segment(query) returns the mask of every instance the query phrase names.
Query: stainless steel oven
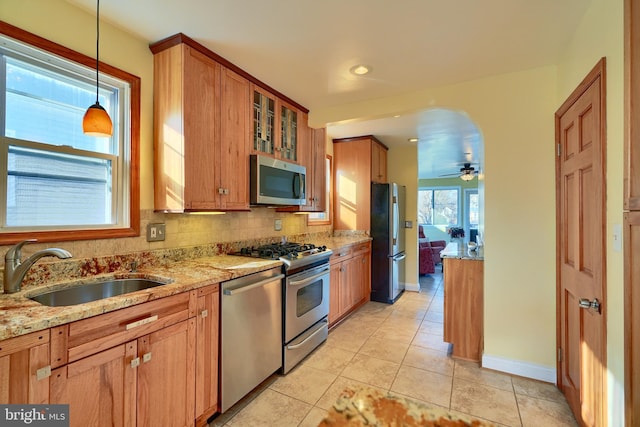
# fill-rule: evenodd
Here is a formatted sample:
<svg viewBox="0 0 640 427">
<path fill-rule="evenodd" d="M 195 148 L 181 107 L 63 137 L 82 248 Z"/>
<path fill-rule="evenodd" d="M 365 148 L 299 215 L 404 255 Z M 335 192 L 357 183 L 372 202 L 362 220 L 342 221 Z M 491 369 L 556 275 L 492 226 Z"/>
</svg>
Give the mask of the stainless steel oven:
<svg viewBox="0 0 640 427">
<path fill-rule="evenodd" d="M 324 246 L 318 246 L 303 243 L 283 242 L 254 247 L 245 247 L 240 250 L 239 255 L 262 258 L 282 260 L 285 279 L 282 294 L 283 311 L 282 360 L 282 369 L 284 374 L 288 373 L 293 367 L 327 339 L 328 331 L 329 298 L 330 286 L 330 272 L 329 261 L 332 251 Z"/>
<path fill-rule="evenodd" d="M 283 354 L 283 370 L 285 374 L 290 370 L 302 359 L 320 344 L 326 340 L 328 333 L 328 323 L 330 280 L 330 265 L 326 263 L 297 273 L 286 277 L 284 292 L 285 297 L 284 310 L 285 336 Z"/>
</svg>

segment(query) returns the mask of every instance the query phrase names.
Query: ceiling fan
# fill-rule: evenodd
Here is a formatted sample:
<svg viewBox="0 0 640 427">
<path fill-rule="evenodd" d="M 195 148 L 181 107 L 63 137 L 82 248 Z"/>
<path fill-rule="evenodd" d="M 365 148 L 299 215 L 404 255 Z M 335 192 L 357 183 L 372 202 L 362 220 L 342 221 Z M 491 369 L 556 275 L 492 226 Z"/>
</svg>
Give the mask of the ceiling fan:
<svg viewBox="0 0 640 427">
<path fill-rule="evenodd" d="M 455 173 L 439 175 L 442 177 L 455 176 L 459 176 L 462 180 L 467 181 L 473 180 L 471 179 L 479 173 L 475 168 L 471 166 L 471 163 L 463 163 L 463 167 L 459 169 L 461 170 Z"/>
</svg>

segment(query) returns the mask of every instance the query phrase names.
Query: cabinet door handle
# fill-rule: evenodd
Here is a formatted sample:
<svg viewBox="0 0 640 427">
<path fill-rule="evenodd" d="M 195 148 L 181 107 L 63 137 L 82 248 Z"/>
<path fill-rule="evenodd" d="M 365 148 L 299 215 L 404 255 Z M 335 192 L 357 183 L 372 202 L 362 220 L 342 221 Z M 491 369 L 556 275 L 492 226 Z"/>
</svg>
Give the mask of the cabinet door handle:
<svg viewBox="0 0 640 427">
<path fill-rule="evenodd" d="M 202 310 L 201 315 L 202 318 L 204 318 L 208 317 L 208 310 Z"/>
<path fill-rule="evenodd" d="M 153 315 L 153 316 L 130 323 L 126 325 L 125 329 L 128 330 L 150 323 L 157 320 L 158 316 L 157 315 Z"/>
<path fill-rule="evenodd" d="M 132 359 L 130 363 L 131 367 L 134 368 L 138 367 L 140 364 L 140 359 L 141 358 L 137 357 L 133 359 Z"/>
<path fill-rule="evenodd" d="M 142 361 L 143 363 L 147 363 L 147 362 L 151 361 L 152 355 L 152 353 L 150 352 L 143 354 Z"/>
</svg>

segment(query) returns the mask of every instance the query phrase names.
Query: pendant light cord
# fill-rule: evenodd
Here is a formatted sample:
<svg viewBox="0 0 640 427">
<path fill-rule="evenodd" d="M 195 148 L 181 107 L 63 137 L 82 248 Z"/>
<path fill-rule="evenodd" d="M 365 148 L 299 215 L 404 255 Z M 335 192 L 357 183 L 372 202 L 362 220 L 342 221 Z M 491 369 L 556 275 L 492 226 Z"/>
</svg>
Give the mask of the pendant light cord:
<svg viewBox="0 0 640 427">
<path fill-rule="evenodd" d="M 97 0 L 97 8 L 96 31 L 96 104 L 99 104 L 98 100 L 99 96 L 99 15 L 100 5 L 99 7 L 100 0 Z"/>
</svg>

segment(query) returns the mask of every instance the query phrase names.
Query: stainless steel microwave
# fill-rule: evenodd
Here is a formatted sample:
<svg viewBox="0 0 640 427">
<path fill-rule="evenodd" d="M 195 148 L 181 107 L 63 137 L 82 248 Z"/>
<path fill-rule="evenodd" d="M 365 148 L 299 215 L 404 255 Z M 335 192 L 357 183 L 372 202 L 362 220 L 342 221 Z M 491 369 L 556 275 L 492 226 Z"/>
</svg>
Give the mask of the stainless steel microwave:
<svg viewBox="0 0 640 427">
<path fill-rule="evenodd" d="M 304 205 L 306 200 L 306 167 L 260 155 L 250 155 L 250 203 L 253 205 Z"/>
</svg>

